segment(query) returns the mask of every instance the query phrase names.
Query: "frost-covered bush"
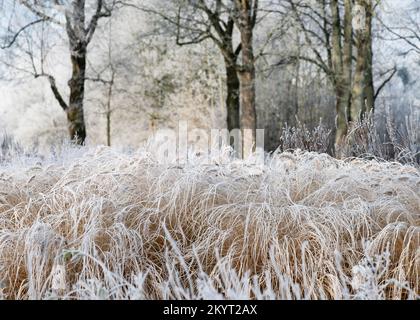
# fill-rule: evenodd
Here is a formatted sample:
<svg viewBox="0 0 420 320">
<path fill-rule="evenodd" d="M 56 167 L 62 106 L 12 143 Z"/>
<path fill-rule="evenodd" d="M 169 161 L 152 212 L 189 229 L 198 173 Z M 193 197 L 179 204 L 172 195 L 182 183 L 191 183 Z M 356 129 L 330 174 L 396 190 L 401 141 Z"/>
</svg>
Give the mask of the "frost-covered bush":
<svg viewBox="0 0 420 320">
<path fill-rule="evenodd" d="M 375 158 L 388 161 L 392 161 L 419 166 L 420 162 L 420 110 L 412 109 L 410 113 L 406 115 L 403 122 L 394 120 L 388 109 L 382 122 L 373 114 L 368 114 L 361 120 L 349 124 L 348 132 L 343 144 L 340 148 L 340 158 L 353 158 L 353 157 L 370 159 Z M 332 135 L 330 130 L 321 123 L 314 130 L 309 130 L 305 124 L 297 120 L 297 127 L 288 127 L 287 125 L 283 128 L 279 147 L 281 151 L 298 150 L 298 149 L 312 152 L 336 154 L 330 147 Z"/>
<path fill-rule="evenodd" d="M 385 160 L 391 161 L 395 161 L 406 164 L 420 165 L 420 110 L 412 110 L 410 114 L 405 117 L 405 122 L 399 126 L 393 119 L 389 111 L 387 113 L 385 119 L 385 130 L 380 130 L 381 123 L 375 120 L 373 114 L 368 115 L 362 120 L 351 124 L 343 149 L 341 150 L 343 155 L 347 157 L 374 157 Z"/>
<path fill-rule="evenodd" d="M 322 121 L 320 121 L 319 125 L 312 130 L 308 129 L 306 125 L 297 119 L 297 123 L 296 127 L 288 127 L 287 125 L 283 128 L 281 137 L 280 138 L 280 149 L 283 151 L 299 149 L 314 152 L 325 153 L 328 151 L 331 132 L 326 126 L 322 124 Z"/>
</svg>

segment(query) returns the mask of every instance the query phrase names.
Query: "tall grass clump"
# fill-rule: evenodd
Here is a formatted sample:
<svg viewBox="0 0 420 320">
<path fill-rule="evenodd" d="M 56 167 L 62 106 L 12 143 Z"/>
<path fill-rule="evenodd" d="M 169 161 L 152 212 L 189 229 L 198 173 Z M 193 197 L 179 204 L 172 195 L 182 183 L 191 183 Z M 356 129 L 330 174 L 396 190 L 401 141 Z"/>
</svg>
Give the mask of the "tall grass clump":
<svg viewBox="0 0 420 320">
<path fill-rule="evenodd" d="M 199 158 L 185 164 L 161 164 L 150 149 L 127 154 L 104 147 L 84 150 L 70 156 L 71 149 L 36 163 L 16 161 L 7 166 L 0 166 L 0 296 L 5 299 L 324 299 L 418 299 L 420 287 L 420 171 L 413 166 L 359 159 L 337 160 L 325 154 L 302 152 L 272 154 L 257 170 L 250 161 L 230 159 L 223 155 L 212 163 L 202 163 Z"/>
<path fill-rule="evenodd" d="M 311 130 L 307 126 L 297 118 L 296 121 L 297 125 L 291 127 L 287 126 L 283 127 L 280 139 L 280 150 L 285 151 L 297 150 L 298 149 L 313 152 L 323 153 L 327 153 L 329 149 L 330 140 L 331 136 L 331 131 L 323 124 L 321 120 L 318 126 Z"/>
<path fill-rule="evenodd" d="M 420 167 L 420 110 L 411 107 L 409 114 L 405 115 L 403 120 L 396 121 L 388 108 L 382 117 L 373 113 L 365 114 L 363 118 L 353 122 L 349 123 L 348 133 L 344 139 L 344 142 L 337 151 L 332 148 L 334 136 L 331 131 L 320 122 L 318 126 L 311 130 L 303 123 L 298 120 L 296 126 L 290 127 L 286 125 L 282 131 L 279 142 L 279 150 L 286 151 L 302 150 L 306 151 L 322 153 L 328 153 L 338 158 L 355 158 L 370 159 L 374 158 L 383 161 L 393 161 Z"/>
<path fill-rule="evenodd" d="M 348 157 L 374 157 L 388 161 L 396 161 L 405 164 L 410 164 L 420 166 L 420 110 L 412 109 L 410 114 L 405 116 L 403 123 L 398 124 L 393 118 L 388 110 L 386 113 L 385 120 L 383 124 L 375 120 L 373 114 L 367 114 L 365 118 L 351 124 L 349 132 L 345 140 L 345 144 L 342 153 Z M 381 130 L 381 125 L 385 128 Z"/>
</svg>

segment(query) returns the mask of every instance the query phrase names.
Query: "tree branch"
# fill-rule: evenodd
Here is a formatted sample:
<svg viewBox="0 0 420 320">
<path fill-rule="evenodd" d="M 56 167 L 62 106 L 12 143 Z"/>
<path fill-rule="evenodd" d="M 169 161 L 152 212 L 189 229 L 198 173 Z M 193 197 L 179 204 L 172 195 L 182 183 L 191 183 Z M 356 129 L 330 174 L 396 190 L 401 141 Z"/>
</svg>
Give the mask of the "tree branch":
<svg viewBox="0 0 420 320">
<path fill-rule="evenodd" d="M 35 78 L 44 77 L 46 77 L 48 80 L 50 84 L 51 89 L 54 95 L 54 96 L 64 111 L 68 110 L 68 106 L 64 100 L 57 87 L 56 84 L 55 78 L 51 75 L 44 73 L 40 73 L 42 74 L 35 74 Z"/>
<path fill-rule="evenodd" d="M 7 49 L 11 47 L 15 42 L 21 33 L 27 29 L 34 25 L 45 21 L 44 17 L 39 19 L 34 21 L 26 25 L 16 32 L 12 38 L 7 44 L 0 46 L 1 49 Z"/>
<path fill-rule="evenodd" d="M 98 22 L 99 19 L 103 17 L 110 17 L 111 15 L 111 10 L 105 6 L 104 7 L 103 0 L 97 0 L 96 12 L 95 13 L 92 17 L 86 32 L 87 33 L 86 40 L 86 44 L 89 44 L 96 30 Z M 104 9 L 105 11 L 102 10 Z"/>
<path fill-rule="evenodd" d="M 386 78 L 378 88 L 375 94 L 374 95 L 374 103 L 382 90 L 383 90 L 387 83 L 389 83 L 397 72 L 398 71 L 395 65 L 392 69 L 385 73 L 392 71 L 392 72 L 389 77 Z"/>
</svg>

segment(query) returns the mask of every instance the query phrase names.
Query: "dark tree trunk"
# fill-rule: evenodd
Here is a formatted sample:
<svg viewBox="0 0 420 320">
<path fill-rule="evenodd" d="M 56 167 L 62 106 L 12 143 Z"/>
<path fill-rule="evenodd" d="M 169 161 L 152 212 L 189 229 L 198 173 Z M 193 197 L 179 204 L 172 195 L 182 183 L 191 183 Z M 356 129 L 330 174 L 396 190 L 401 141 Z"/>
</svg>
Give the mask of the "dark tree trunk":
<svg viewBox="0 0 420 320">
<path fill-rule="evenodd" d="M 69 104 L 66 111 L 68 122 L 70 138 L 76 143 L 82 145 L 85 143 L 86 135 L 86 129 L 84 117 L 84 104 L 85 82 L 86 71 L 87 49 L 88 45 L 92 39 L 94 33 L 98 24 L 98 20 L 102 17 L 109 17 L 111 13 L 109 10 L 102 11 L 103 7 L 103 0 L 97 0 L 95 13 L 88 24 L 86 26 L 85 7 L 85 0 L 74 0 L 72 3 L 72 11 L 66 11 L 66 29 L 69 40 L 69 44 L 71 56 L 72 70 L 72 77 L 68 83 L 70 89 Z"/>
<path fill-rule="evenodd" d="M 244 69 L 240 73 L 240 94 L 241 116 L 241 130 L 251 130 L 251 136 L 247 137 L 244 131 L 244 144 L 243 142 L 244 150 L 244 156 L 246 156 L 255 149 L 257 120 L 255 100 L 256 102 L 255 81 L 255 71 L 253 50 L 252 43 L 252 30 L 247 30 L 241 34 L 242 47 L 242 60 Z"/>
<path fill-rule="evenodd" d="M 113 88 L 115 76 L 115 70 L 112 64 L 111 63 L 111 68 L 112 72 L 111 76 L 111 80 L 109 84 L 107 101 L 106 112 L 106 124 L 107 142 L 107 146 L 111 146 L 111 126 L 112 106 L 112 102 Z"/>
<path fill-rule="evenodd" d="M 342 28 L 340 15 L 339 4 L 339 0 L 332 0 L 330 3 L 332 15 L 331 61 L 334 75 L 333 80 L 336 96 L 336 130 L 335 145 L 336 155 L 340 156 L 343 143 L 348 130 L 348 115 L 351 98 L 352 54 L 352 23 L 351 18 L 352 2 L 349 0 L 344 0 L 345 9 L 343 22 L 344 34 L 343 42 L 341 32 Z"/>
<path fill-rule="evenodd" d="M 86 48 L 84 47 L 73 52 L 71 56 L 72 68 L 72 77 L 69 82 L 70 91 L 69 104 L 67 111 L 66 109 L 67 115 L 69 132 L 71 140 L 78 144 L 83 145 L 86 138 L 86 130 L 84 118 L 84 111 L 83 107 L 84 103 L 85 79 L 86 65 Z"/>
<path fill-rule="evenodd" d="M 255 24 L 258 4 L 257 0 L 251 1 L 245 0 L 238 4 L 239 17 L 238 26 L 240 33 L 242 50 L 242 67 L 239 72 L 240 80 L 240 106 L 241 112 L 240 116 L 241 128 L 243 135 L 243 156 L 246 157 L 254 151 L 256 146 L 256 129 L 257 125 L 256 102 L 255 77 L 255 59 L 253 49 L 253 31 Z"/>
<path fill-rule="evenodd" d="M 366 67 L 366 71 L 365 75 L 366 81 L 365 95 L 366 103 L 366 112 L 373 112 L 375 107 L 374 105 L 375 101 L 374 96 L 375 91 L 373 79 L 373 67 L 372 69 L 373 61 L 372 36 L 372 28 L 373 10 L 371 1 L 369 1 L 367 5 L 367 15 L 366 19 L 367 27 L 367 36 Z"/>
<path fill-rule="evenodd" d="M 227 127 L 229 131 L 240 128 L 240 84 L 237 72 L 236 67 L 227 61 L 225 61 L 226 69 L 226 76 L 227 94 L 226 98 L 227 116 Z"/>
<path fill-rule="evenodd" d="M 111 112 L 107 112 L 106 117 L 106 122 L 107 140 L 107 146 L 111 146 Z"/>
<path fill-rule="evenodd" d="M 69 40 L 70 55 L 72 67 L 72 76 L 68 83 L 70 90 L 69 103 L 66 111 L 67 115 L 69 132 L 72 141 L 80 145 L 84 144 L 86 137 L 86 130 L 84 118 L 84 103 L 85 81 L 86 69 L 87 47 L 91 37 L 90 32 L 94 32 L 96 26 L 97 20 L 92 19 L 90 26 L 95 21 L 95 27 L 89 26 L 86 30 L 85 23 L 85 0 L 75 0 L 72 4 L 72 13 L 66 12 L 66 29 Z M 102 1 L 98 1 L 98 9 L 100 10 Z"/>
<path fill-rule="evenodd" d="M 341 87 L 337 87 L 336 90 L 336 131 L 335 144 L 336 152 L 339 153 L 344 141 L 346 135 L 348 131 L 348 125 L 347 121 L 348 115 L 348 108 L 349 101 L 347 93 L 347 89 L 342 89 Z"/>
</svg>

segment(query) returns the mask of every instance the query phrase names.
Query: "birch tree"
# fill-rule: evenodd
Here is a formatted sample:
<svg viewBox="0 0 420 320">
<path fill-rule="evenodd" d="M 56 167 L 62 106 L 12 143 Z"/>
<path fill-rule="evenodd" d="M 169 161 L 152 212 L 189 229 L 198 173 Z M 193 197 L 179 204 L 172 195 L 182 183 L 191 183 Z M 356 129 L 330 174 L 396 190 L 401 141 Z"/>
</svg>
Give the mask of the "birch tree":
<svg viewBox="0 0 420 320">
<path fill-rule="evenodd" d="M 353 23 L 355 34 L 355 40 L 357 51 L 354 81 L 352 89 L 352 97 L 350 117 L 350 121 L 355 121 L 360 120 L 365 113 L 374 109 L 374 93 L 372 71 L 372 25 L 373 5 L 371 0 L 357 0 L 354 12 Z"/>
</svg>

